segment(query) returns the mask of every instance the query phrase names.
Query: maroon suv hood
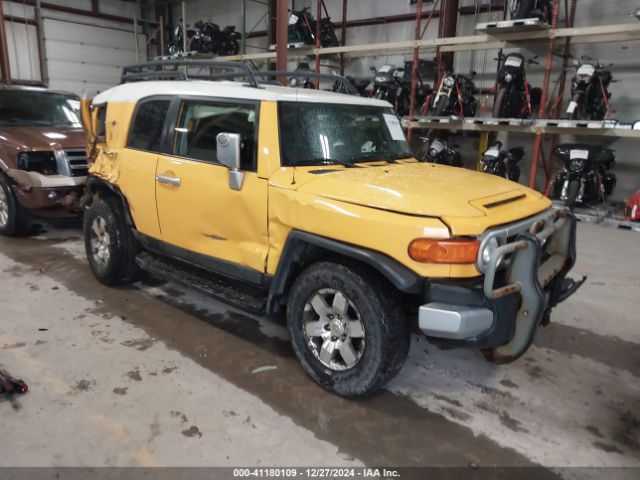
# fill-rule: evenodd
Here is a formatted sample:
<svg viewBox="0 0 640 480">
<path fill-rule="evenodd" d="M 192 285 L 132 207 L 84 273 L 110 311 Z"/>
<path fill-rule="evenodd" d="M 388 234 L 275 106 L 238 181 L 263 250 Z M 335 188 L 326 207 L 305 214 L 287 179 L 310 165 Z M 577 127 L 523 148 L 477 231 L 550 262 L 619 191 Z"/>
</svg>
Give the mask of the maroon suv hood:
<svg viewBox="0 0 640 480">
<path fill-rule="evenodd" d="M 21 151 L 28 150 L 43 150 L 81 148 L 86 148 L 87 141 L 85 132 L 82 128 L 66 127 L 15 126 L 17 127 L 0 127 L 0 141 L 7 148 Z"/>
</svg>

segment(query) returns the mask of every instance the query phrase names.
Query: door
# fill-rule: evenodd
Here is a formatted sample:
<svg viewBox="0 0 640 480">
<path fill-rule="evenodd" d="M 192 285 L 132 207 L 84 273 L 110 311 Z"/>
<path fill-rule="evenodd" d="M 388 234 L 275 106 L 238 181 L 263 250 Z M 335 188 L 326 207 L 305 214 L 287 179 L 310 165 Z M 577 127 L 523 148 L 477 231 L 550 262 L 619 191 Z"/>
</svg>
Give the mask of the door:
<svg viewBox="0 0 640 480">
<path fill-rule="evenodd" d="M 164 151 L 163 138 L 167 117 L 171 103 L 170 97 L 150 97 L 141 101 L 136 107 L 125 148 L 119 153 L 118 171 L 111 173 L 115 176 L 118 187 L 123 193 L 129 205 L 129 209 L 138 232 L 156 239 L 161 240 L 160 228 L 156 208 L 156 187 L 155 178 L 160 152 Z M 108 108 L 114 108 L 113 102 Z M 108 113 L 108 117 L 113 116 Z"/>
<path fill-rule="evenodd" d="M 221 101 L 184 100 L 180 108 L 173 135 L 172 154 L 160 156 L 157 169 L 156 182 L 157 209 L 162 237 L 168 248 L 177 247 L 173 252 L 193 262 L 204 263 L 215 269 L 219 267 L 225 273 L 241 277 L 246 266 L 255 273 L 264 271 L 268 245 L 267 216 L 267 181 L 257 177 L 257 131 L 258 103 L 239 100 Z M 241 190 L 229 189 L 228 169 L 217 162 L 216 153 L 216 136 L 222 132 L 241 134 L 241 170 L 246 173 Z"/>
</svg>

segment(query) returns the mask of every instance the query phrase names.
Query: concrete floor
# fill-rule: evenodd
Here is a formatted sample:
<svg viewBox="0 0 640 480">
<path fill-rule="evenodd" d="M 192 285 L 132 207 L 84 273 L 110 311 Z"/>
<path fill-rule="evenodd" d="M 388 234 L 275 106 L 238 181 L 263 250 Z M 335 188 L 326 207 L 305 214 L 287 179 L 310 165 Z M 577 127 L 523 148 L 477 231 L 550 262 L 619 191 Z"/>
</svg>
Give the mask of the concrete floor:
<svg viewBox="0 0 640 480">
<path fill-rule="evenodd" d="M 348 401 L 328 394 L 305 376 L 290 350 L 285 328 L 276 321 L 248 315 L 169 282 L 141 283 L 129 288 L 111 289 L 99 285 L 88 270 L 78 229 L 45 227 L 45 233 L 26 239 L 0 239 L 0 366 L 29 383 L 30 392 L 10 402 L 0 400 L 1 431 L 0 466 L 228 466 L 249 465 L 512 466 L 640 466 L 640 359 L 638 234 L 580 224 L 576 275 L 590 275 L 582 289 L 555 312 L 551 326 L 541 330 L 527 356 L 513 364 L 497 367 L 486 363 L 478 351 L 441 350 L 415 335 L 407 365 L 387 389 L 368 401 Z"/>
</svg>

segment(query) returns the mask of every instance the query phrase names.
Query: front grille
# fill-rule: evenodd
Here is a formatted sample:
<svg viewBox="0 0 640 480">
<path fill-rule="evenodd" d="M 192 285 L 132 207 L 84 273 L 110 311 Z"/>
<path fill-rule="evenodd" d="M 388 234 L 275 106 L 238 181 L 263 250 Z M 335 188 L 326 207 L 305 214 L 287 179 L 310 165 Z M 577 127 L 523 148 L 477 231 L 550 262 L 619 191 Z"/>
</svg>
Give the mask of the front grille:
<svg viewBox="0 0 640 480">
<path fill-rule="evenodd" d="M 89 160 L 86 151 L 83 149 L 66 149 L 65 152 L 67 156 L 67 159 L 69 175 L 73 177 L 86 176 L 88 173 L 89 164 Z"/>
</svg>

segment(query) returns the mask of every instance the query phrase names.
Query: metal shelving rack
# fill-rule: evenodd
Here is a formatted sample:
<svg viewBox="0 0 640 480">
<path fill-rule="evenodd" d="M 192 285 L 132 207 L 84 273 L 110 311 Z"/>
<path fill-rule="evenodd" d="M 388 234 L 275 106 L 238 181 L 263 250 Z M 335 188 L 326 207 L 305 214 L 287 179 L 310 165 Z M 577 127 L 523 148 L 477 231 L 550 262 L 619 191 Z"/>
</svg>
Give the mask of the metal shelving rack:
<svg viewBox="0 0 640 480">
<path fill-rule="evenodd" d="M 413 40 L 355 45 L 346 45 L 347 19 L 347 0 L 343 0 L 343 10 L 340 47 L 321 48 L 318 39 L 315 46 L 296 49 L 281 48 L 282 41 L 277 41 L 278 46 L 274 52 L 246 53 L 218 58 L 227 61 L 277 60 L 281 66 L 286 64 L 288 58 L 314 58 L 317 71 L 322 57 L 340 56 L 341 74 L 344 70 L 344 59 L 351 56 L 376 56 L 382 54 L 402 53 L 413 54 L 414 59 L 424 52 L 434 52 L 439 55 L 464 51 L 497 50 L 503 48 L 519 48 L 532 42 L 547 43 L 547 53 L 544 66 L 543 100 L 538 118 L 547 118 L 547 102 L 553 69 L 553 54 L 556 43 L 562 42 L 565 55 L 572 45 L 581 44 L 627 42 L 640 41 L 640 23 L 633 23 L 580 27 L 574 27 L 577 0 L 564 1 L 556 0 L 553 5 L 552 25 L 548 28 L 534 28 L 530 25 L 512 26 L 503 30 L 499 26 L 471 35 L 453 36 L 423 39 L 426 28 L 434 15 L 438 15 L 441 25 L 444 10 L 461 14 L 466 7 L 458 7 L 458 0 L 435 0 L 430 11 L 423 10 L 424 0 L 417 0 L 415 18 L 416 28 Z M 530 186 L 534 188 L 543 142 L 543 135 L 553 135 L 552 146 L 556 136 L 561 134 L 601 137 L 640 138 L 640 132 L 625 126 L 602 125 L 588 128 L 578 123 L 572 125 L 541 121 L 517 123 L 492 119 L 466 119 L 460 122 L 444 122 L 440 119 L 420 118 L 410 115 L 404 122 L 409 131 L 435 129 L 483 132 L 485 140 L 490 132 L 516 132 L 536 135 L 530 173 Z M 275 38 L 281 40 L 286 38 L 288 0 L 267 0 L 267 5 L 270 9 L 270 20 L 276 19 Z M 479 11 L 506 10 L 508 4 L 496 5 L 492 2 L 481 6 Z M 556 83 L 558 90 L 557 99 L 564 95 L 564 69 Z M 559 23 L 562 2 L 565 6 L 565 24 L 561 27 Z M 550 110 L 549 119 L 558 115 L 557 102 Z M 317 19 L 322 18 L 322 1 L 317 1 Z M 413 72 L 413 93 L 417 72 Z M 427 17 L 427 25 L 422 26 L 422 20 Z"/>
</svg>

